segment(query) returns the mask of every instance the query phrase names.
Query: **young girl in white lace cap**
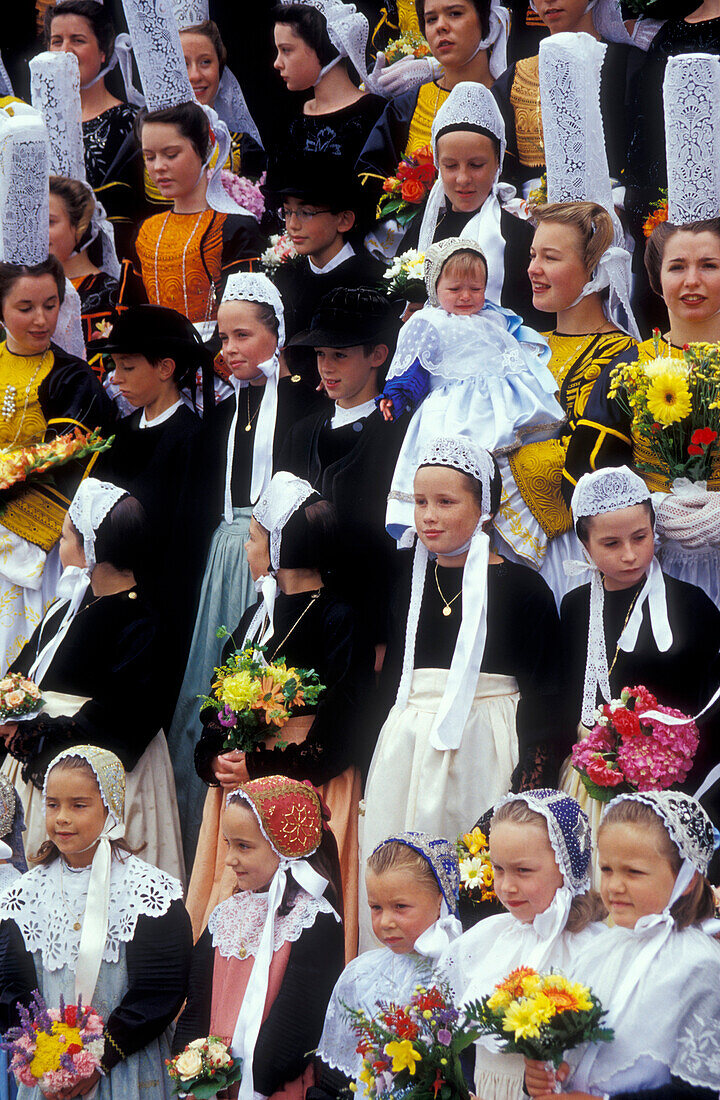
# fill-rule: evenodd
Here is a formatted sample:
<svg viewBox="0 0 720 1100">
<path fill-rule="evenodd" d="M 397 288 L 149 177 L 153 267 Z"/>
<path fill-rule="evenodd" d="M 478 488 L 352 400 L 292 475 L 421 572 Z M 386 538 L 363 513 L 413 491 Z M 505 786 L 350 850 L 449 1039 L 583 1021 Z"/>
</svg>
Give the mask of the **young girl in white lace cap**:
<svg viewBox="0 0 720 1100">
<path fill-rule="evenodd" d="M 166 1032 L 186 996 L 192 939 L 180 882 L 133 855 L 124 840 L 125 771 L 114 753 L 87 744 L 63 750 L 48 768 L 44 789 L 47 835 L 36 866 L 0 895 L 0 995 L 3 1005 L 2 1029 L 16 1022 L 16 1001 L 29 1005 L 32 991 L 39 989 L 49 1008 L 76 1003 L 79 996 L 102 1016 L 104 1023 L 103 1075 L 91 1077 L 86 1088 L 68 1095 L 86 1095 L 97 1082 L 97 1100 L 123 1100 L 141 1095 L 160 1100 L 169 1096 L 164 1061 L 170 1050 Z M 41 1089 L 20 1085 L 17 1095 L 24 1100 L 41 1100 Z"/>
<path fill-rule="evenodd" d="M 446 840 L 423 833 L 410 831 L 391 836 L 381 842 L 366 861 L 367 894 L 374 936 L 383 946 L 364 953 L 346 967 L 333 992 L 317 1054 L 322 1063 L 319 1082 L 323 1096 L 344 1094 L 349 1082 L 356 1082 L 361 1094 L 364 1087 L 359 1080 L 363 1057 L 357 1053 L 357 1035 L 348 1023 L 345 1006 L 363 1010 L 371 1016 L 378 1010 L 378 1002 L 402 1004 L 413 994 L 416 984 L 429 981 L 440 956 L 461 932 L 458 910 L 459 870 L 455 847 Z"/>
<path fill-rule="evenodd" d="M 556 769 L 553 759 L 558 713 L 557 685 L 558 622 L 553 597 L 545 582 L 532 570 L 508 562 L 490 551 L 488 529 L 500 497 L 500 478 L 493 457 L 464 438 L 437 437 L 419 458 L 414 481 L 414 524 L 418 535 L 411 581 L 392 608 L 390 637 L 384 670 L 389 690 L 396 689 L 396 701 L 379 735 L 367 781 L 361 850 L 367 856 L 385 835 L 411 828 L 455 838 L 512 787 L 535 786 Z M 361 945 L 370 939 L 361 924 Z"/>
<path fill-rule="evenodd" d="M 482 920 L 451 945 L 441 961 L 458 1003 L 472 1001 L 488 994 L 517 967 L 528 966 L 540 971 L 556 968 L 566 974 L 571 973 L 576 952 L 599 932 L 605 912 L 598 896 L 590 890 L 591 839 L 588 819 L 576 801 L 557 790 L 539 789 L 504 797 L 494 808 L 489 839 L 496 895 L 508 912 Z M 491 1040 L 476 1044 L 475 1081 L 477 1095 L 486 1100 L 520 1100 L 523 1094 L 524 1061 L 521 1056 L 501 1054 Z"/>
<path fill-rule="evenodd" d="M 420 457 L 432 439 L 441 434 L 463 437 L 488 450 L 516 446 L 523 440 L 546 438 L 559 428 L 563 415 L 555 396 L 557 386 L 547 366 L 550 355 L 545 339 L 524 325 L 520 317 L 486 299 L 488 264 L 481 247 L 471 239 L 451 238 L 429 247 L 425 260 L 425 278 L 429 304 L 414 314 L 401 329 L 397 347 L 378 406 L 387 420 L 393 420 L 407 408 L 414 412 L 400 452 L 390 492 L 386 521 L 387 531 L 398 540 L 412 524 L 412 480 Z"/>
<path fill-rule="evenodd" d="M 222 822 L 226 843 L 226 865 L 235 874 L 235 893 L 214 909 L 207 928 L 195 947 L 187 1005 L 179 1021 L 174 1041 L 176 1052 L 195 1039 L 214 1034 L 231 1046 L 233 1055 L 243 1059 L 243 1073 L 239 1091 L 233 1088 L 229 1094 L 248 1100 L 262 1096 L 302 1100 L 313 1081 L 312 1053 L 317 1046 L 330 993 L 343 965 L 342 905 L 336 845 L 327 824 L 327 809 L 313 786 L 280 776 L 269 776 L 248 782 L 228 794 Z"/>
<path fill-rule="evenodd" d="M 700 712 L 711 698 L 720 678 L 717 654 L 720 643 L 720 612 L 702 590 L 664 574 L 654 554 L 654 515 L 650 492 L 642 479 L 626 467 L 610 467 L 582 476 L 574 491 L 571 506 L 577 534 L 585 549 L 586 562 L 568 563 L 568 569 L 590 574 L 591 581 L 565 595 L 561 608 L 562 665 L 566 683 L 568 735 L 572 737 L 579 721 L 581 734 L 593 728 L 595 707 L 619 697 L 623 687 L 643 685 L 663 703 L 692 716 Z M 718 759 L 712 721 L 703 723 L 704 733 L 686 789 L 695 790 Z M 586 809 L 596 832 L 602 804 L 590 799 L 576 772 L 567 764 L 560 785 L 575 797 Z"/>
<path fill-rule="evenodd" d="M 684 1097 L 704 1099 L 717 1096 L 720 1085 L 720 1041 L 716 1024 L 720 1016 L 720 945 L 714 937 L 720 923 L 712 920 L 714 905 L 712 889 L 705 876 L 714 847 L 713 826 L 701 806 L 692 798 L 676 791 L 653 791 L 616 797 L 607 807 L 598 837 L 602 897 L 614 923 L 576 954 L 574 976 L 589 985 L 607 1011 L 606 1025 L 614 1028 L 614 1041 L 577 1048 L 568 1058 L 571 1069 L 562 1066 L 558 1076 L 568 1084 L 562 1094 L 580 1100 L 596 1096 L 663 1100 Z M 547 1071 L 540 1063 L 529 1063 L 525 1079 L 532 1096 L 546 1096 L 553 1092 Z"/>
</svg>

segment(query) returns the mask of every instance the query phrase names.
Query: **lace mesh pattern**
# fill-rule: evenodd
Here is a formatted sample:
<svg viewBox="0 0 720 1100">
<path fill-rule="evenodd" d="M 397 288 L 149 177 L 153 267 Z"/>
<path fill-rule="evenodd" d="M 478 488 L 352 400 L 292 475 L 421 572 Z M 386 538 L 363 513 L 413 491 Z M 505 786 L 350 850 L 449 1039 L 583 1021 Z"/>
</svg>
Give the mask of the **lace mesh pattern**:
<svg viewBox="0 0 720 1100">
<path fill-rule="evenodd" d="M 50 148 L 47 131 L 39 113 L 29 106 L 14 104 L 12 116 L 0 110 L 0 261 L 33 265 L 47 260 L 49 248 L 49 190 L 48 185 Z"/>
<path fill-rule="evenodd" d="M 240 960 L 257 955 L 268 912 L 268 895 L 243 892 L 232 896 L 214 909 L 207 922 L 214 946 L 224 958 L 236 958 Z M 304 890 L 300 890 L 290 912 L 281 916 L 276 914 L 274 926 L 274 952 L 287 942 L 296 942 L 305 930 L 312 927 L 319 913 L 333 914 L 333 908 L 324 897 L 316 899 Z"/>
<path fill-rule="evenodd" d="M 242 272 L 229 275 L 222 298 L 222 303 L 230 301 L 249 301 L 267 304 L 273 308 L 278 322 L 278 345 L 281 349 L 285 341 L 284 306 L 279 291 L 266 275 Z"/>
<path fill-rule="evenodd" d="M 210 18 L 209 9 L 209 0 L 173 0 L 173 10 L 179 31 L 201 24 Z"/>
<path fill-rule="evenodd" d="M 72 52 L 42 52 L 30 61 L 32 105 L 41 113 L 49 136 L 50 148 L 49 168 L 51 173 L 72 179 L 86 180 L 81 116 L 79 67 L 77 59 Z"/>
<path fill-rule="evenodd" d="M 701 805 L 692 797 L 679 791 L 663 790 L 618 795 L 612 802 L 616 803 L 622 801 L 637 801 L 649 806 L 662 820 L 683 859 L 688 859 L 701 874 L 705 876 L 714 851 L 714 830 L 709 817 Z"/>
<path fill-rule="evenodd" d="M 69 515 L 73 524 L 82 536 L 87 568 L 91 570 L 96 563 L 95 554 L 95 538 L 100 525 L 114 505 L 125 496 L 128 495 L 126 491 L 114 485 L 91 478 L 87 478 L 80 484 L 69 509 Z"/>
<path fill-rule="evenodd" d="M 171 0 L 123 0 L 123 5 L 149 113 L 196 101 L 189 79 L 178 30 L 172 8 Z"/>
<path fill-rule="evenodd" d="M 260 498 L 253 511 L 253 518 L 270 533 L 270 563 L 273 570 L 278 570 L 281 547 L 282 530 L 290 518 L 306 499 L 315 491 L 309 483 L 285 471 L 274 474 L 267 489 Z"/>
<path fill-rule="evenodd" d="M 605 468 L 583 475 L 578 481 L 571 498 L 571 509 L 574 519 L 585 518 L 633 506 L 651 500 L 651 495 L 644 481 L 626 466 Z"/>
<path fill-rule="evenodd" d="M 675 225 L 716 218 L 720 206 L 720 134 L 717 123 L 717 105 L 720 100 L 720 60 L 717 56 L 699 53 L 669 58 L 666 69 L 663 94 L 664 100 L 668 185 L 668 220 Z"/>
<path fill-rule="evenodd" d="M 438 163 L 437 141 L 442 132 L 449 127 L 461 127 L 466 124 L 470 129 L 479 126 L 488 130 L 496 136 L 500 144 L 499 166 L 502 167 L 506 148 L 505 125 L 496 100 L 488 88 L 483 85 L 468 81 L 462 81 L 455 86 L 436 114 L 431 126 L 431 138 L 434 160 Z"/>
</svg>

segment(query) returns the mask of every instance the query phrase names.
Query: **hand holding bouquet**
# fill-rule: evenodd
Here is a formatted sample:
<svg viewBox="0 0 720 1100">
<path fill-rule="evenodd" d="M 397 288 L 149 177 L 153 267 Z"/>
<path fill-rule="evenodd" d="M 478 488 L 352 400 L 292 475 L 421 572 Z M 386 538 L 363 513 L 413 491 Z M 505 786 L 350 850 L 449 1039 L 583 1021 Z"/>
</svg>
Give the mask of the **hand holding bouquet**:
<svg viewBox="0 0 720 1100">
<path fill-rule="evenodd" d="M 690 771 L 699 740 L 698 728 L 691 718 L 674 709 L 659 705 L 655 697 L 642 686 L 633 688 L 623 687 L 620 698 L 599 708 L 595 727 L 588 736 L 573 746 L 571 760 L 591 798 L 605 802 L 610 801 L 616 794 L 637 791 L 668 789 L 673 783 L 683 782 Z M 674 720 L 666 724 L 660 719 L 663 714 Z"/>
<path fill-rule="evenodd" d="M 209 706 L 216 710 L 219 724 L 227 730 L 224 751 L 237 750 L 247 753 L 278 734 L 291 718 L 294 708 L 315 706 L 324 688 L 314 670 L 288 668 L 282 658 L 269 663 L 265 660 L 263 649 L 250 646 L 230 655 L 226 663 L 215 670 L 216 676 L 211 696 L 200 696 L 202 709 Z M 217 633 L 220 638 L 228 634 L 222 626 Z"/>
<path fill-rule="evenodd" d="M 419 59 L 431 56 L 431 50 L 425 38 L 419 31 L 409 30 L 390 42 L 384 50 L 386 65 L 391 65 L 400 60 L 407 58 Z"/>
<path fill-rule="evenodd" d="M 39 689 L 32 681 L 18 673 L 8 673 L 0 682 L 0 723 L 14 722 L 21 718 L 39 711 L 44 702 Z"/>
<path fill-rule="evenodd" d="M 591 990 L 580 983 L 570 981 L 559 973 L 540 974 L 531 968 L 521 966 L 496 985 L 492 994 L 481 999 L 479 1007 L 479 1017 L 482 1034 L 492 1036 L 502 1044 L 500 1050 L 504 1053 L 521 1054 L 534 1061 L 551 1062 L 556 1069 L 562 1064 L 564 1052 L 587 1042 L 607 1042 L 613 1039 L 612 1029 L 602 1027 L 601 1022 L 605 1012 Z"/>
<path fill-rule="evenodd" d="M 493 867 L 489 857 L 489 849 L 487 837 L 478 826 L 469 833 L 461 834 L 457 842 L 457 850 L 461 877 L 460 891 L 476 904 L 483 902 L 495 900 Z"/>
<path fill-rule="evenodd" d="M 45 1095 L 71 1089 L 101 1072 L 101 1059 L 104 1051 L 103 1022 L 99 1015 L 90 1007 L 85 1008 L 80 1000 L 77 1005 L 66 1005 L 61 997 L 59 1009 L 49 1009 L 37 989 L 32 995 L 30 1010 L 18 1003 L 21 1026 L 8 1030 L 0 1045 L 11 1054 L 10 1067 L 18 1083 L 31 1088 L 38 1087 Z"/>
<path fill-rule="evenodd" d="M 451 1002 L 449 990 L 436 985 L 429 988 L 419 986 L 405 1007 L 380 1004 L 378 1013 L 370 1018 L 364 1011 L 345 1006 L 350 1025 L 354 1027 L 358 1040 L 357 1052 L 363 1056 L 363 1066 L 360 1078 L 365 1084 L 365 1095 L 372 1098 L 400 1096 L 426 1100 L 469 1100 L 469 1093 L 460 1064 L 459 1053 L 477 1039 L 480 1032 L 475 1023 L 475 1006 L 458 1010 Z"/>
<path fill-rule="evenodd" d="M 242 1060 L 233 1058 L 227 1046 L 216 1035 L 194 1040 L 174 1059 L 165 1061 L 175 1095 L 186 1095 L 191 1094 L 198 1100 L 207 1100 L 242 1078 Z"/>
</svg>

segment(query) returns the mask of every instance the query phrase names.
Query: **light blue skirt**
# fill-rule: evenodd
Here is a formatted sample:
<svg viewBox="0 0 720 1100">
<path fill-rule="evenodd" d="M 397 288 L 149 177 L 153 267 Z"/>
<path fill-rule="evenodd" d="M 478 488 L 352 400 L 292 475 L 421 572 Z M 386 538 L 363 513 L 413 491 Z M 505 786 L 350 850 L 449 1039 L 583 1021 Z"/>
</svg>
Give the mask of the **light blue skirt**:
<svg viewBox="0 0 720 1100">
<path fill-rule="evenodd" d="M 200 707 L 198 696 L 209 693 L 214 668 L 218 665 L 226 639 L 216 638 L 217 627 L 224 626 L 230 631 L 234 631 L 244 611 L 257 597 L 244 550 L 244 544 L 248 536 L 252 507 L 234 508 L 232 524 L 222 521 L 214 533 L 208 556 L 190 651 L 182 686 L 167 739 L 174 770 L 187 873 L 189 878 L 195 853 L 207 788 L 197 774 L 194 765 L 194 749 L 202 731 L 199 715 Z M 239 646 L 242 638 L 235 638 Z"/>
<path fill-rule="evenodd" d="M 17 1095 L 17 1089 L 14 1076 L 9 1070 L 8 1052 L 3 1049 L 0 1053 L 0 1100 L 13 1100 Z"/>
</svg>

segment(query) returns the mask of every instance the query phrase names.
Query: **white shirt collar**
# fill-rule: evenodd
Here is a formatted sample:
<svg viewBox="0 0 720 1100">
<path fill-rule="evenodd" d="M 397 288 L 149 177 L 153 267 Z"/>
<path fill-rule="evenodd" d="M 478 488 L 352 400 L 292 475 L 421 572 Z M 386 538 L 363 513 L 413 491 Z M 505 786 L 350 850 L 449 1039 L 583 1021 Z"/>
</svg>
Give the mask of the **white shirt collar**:
<svg viewBox="0 0 720 1100">
<path fill-rule="evenodd" d="M 365 418 L 375 411 L 375 401 L 372 399 L 362 404 L 346 409 L 336 405 L 334 414 L 331 420 L 330 425 L 331 429 L 336 429 L 353 423 L 360 419 Z"/>
<path fill-rule="evenodd" d="M 139 424 L 139 429 L 144 429 L 150 427 L 156 427 L 169 420 L 180 407 L 184 403 L 181 397 L 174 404 L 149 422 L 146 418 L 145 408 L 143 408 Z"/>
<path fill-rule="evenodd" d="M 327 264 L 322 267 L 316 266 L 308 256 L 308 261 L 311 271 L 315 274 L 325 274 L 330 272 L 339 266 L 345 261 L 355 255 L 354 250 L 348 241 L 346 242 L 341 249 Z"/>
</svg>

